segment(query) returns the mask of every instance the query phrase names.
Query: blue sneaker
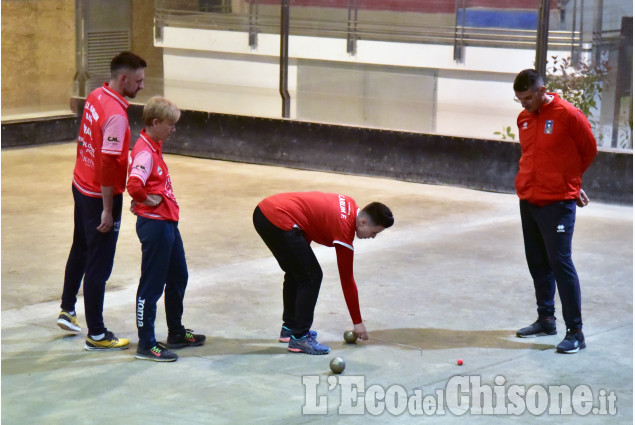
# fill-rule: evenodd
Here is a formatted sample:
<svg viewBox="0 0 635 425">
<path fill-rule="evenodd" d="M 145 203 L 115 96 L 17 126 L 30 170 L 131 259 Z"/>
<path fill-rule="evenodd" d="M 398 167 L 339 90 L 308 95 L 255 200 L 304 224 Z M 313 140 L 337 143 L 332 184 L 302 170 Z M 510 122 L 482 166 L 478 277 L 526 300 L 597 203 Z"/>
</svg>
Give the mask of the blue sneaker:
<svg viewBox="0 0 635 425">
<path fill-rule="evenodd" d="M 584 336 L 581 330 L 567 330 L 566 336 L 562 342 L 557 346 L 557 352 L 570 354 L 578 352 L 580 349 L 584 349 L 586 346 Z"/>
<path fill-rule="evenodd" d="M 298 353 L 304 353 L 312 355 L 324 355 L 330 353 L 330 347 L 321 344 L 314 339 L 308 333 L 302 337 L 298 339 L 293 336 L 291 336 L 288 347 L 288 351 Z"/>
<path fill-rule="evenodd" d="M 292 330 L 285 326 L 282 326 L 280 333 L 279 342 L 288 343 L 292 335 Z M 315 340 L 317 336 L 317 332 L 313 330 L 309 330 L 309 336 Z"/>
</svg>

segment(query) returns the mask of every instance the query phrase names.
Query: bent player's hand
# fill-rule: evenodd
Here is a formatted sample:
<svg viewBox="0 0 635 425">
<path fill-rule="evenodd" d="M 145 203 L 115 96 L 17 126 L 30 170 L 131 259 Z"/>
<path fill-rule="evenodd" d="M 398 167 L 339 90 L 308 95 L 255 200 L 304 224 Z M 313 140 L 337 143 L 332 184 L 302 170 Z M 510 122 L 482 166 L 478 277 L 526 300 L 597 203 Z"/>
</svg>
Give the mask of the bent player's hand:
<svg viewBox="0 0 635 425">
<path fill-rule="evenodd" d="M 137 215 L 134 210 L 135 204 L 136 206 L 136 202 L 133 198 L 133 200 L 131 200 L 130 211 L 133 215 Z"/>
<path fill-rule="evenodd" d="M 584 190 L 580 189 L 580 192 L 578 197 L 576 200 L 576 202 L 577 206 L 581 208 L 589 204 L 589 199 Z"/>
<path fill-rule="evenodd" d="M 101 223 L 97 228 L 98 231 L 102 233 L 106 233 L 112 230 L 113 226 L 113 218 L 112 214 L 105 211 L 102 211 L 101 218 Z"/>
<path fill-rule="evenodd" d="M 369 338 L 368 333 L 365 326 L 362 321 L 362 323 L 356 324 L 353 329 L 360 339 L 364 340 L 368 340 Z"/>
</svg>

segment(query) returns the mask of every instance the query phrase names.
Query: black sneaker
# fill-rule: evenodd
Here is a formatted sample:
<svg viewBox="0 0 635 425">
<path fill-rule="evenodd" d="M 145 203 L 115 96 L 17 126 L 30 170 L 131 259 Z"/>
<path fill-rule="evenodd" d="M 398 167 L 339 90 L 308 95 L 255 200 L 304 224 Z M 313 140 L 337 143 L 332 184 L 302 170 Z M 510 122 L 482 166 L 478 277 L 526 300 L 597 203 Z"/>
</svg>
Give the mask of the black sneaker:
<svg viewBox="0 0 635 425">
<path fill-rule="evenodd" d="M 570 354 L 578 352 L 580 349 L 584 349 L 586 347 L 585 340 L 582 330 L 567 330 L 567 333 L 564 339 L 557 347 L 557 352 Z"/>
<path fill-rule="evenodd" d="M 556 318 L 552 316 L 548 317 L 538 318 L 538 320 L 529 326 L 518 330 L 516 333 L 517 336 L 522 338 L 542 336 L 550 335 L 554 335 L 557 333 L 556 328 Z"/>
<path fill-rule="evenodd" d="M 138 346 L 137 351 L 135 356 L 137 359 L 157 361 L 158 362 L 172 362 L 178 360 L 178 355 L 168 350 L 162 343 L 158 343 L 150 349 L 144 349 Z"/>
<path fill-rule="evenodd" d="M 193 330 L 189 329 L 185 329 L 184 333 L 180 334 L 168 334 L 167 343 L 167 348 L 176 349 L 191 346 L 199 346 L 204 344 L 206 340 L 206 335 L 194 334 Z"/>
</svg>

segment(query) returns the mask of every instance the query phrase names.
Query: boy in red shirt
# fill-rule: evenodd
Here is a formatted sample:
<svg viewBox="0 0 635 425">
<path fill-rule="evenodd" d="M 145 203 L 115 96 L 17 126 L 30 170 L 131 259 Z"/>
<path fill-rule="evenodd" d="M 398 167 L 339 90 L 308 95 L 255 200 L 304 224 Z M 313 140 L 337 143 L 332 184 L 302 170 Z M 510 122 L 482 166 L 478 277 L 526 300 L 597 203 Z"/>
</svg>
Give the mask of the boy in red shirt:
<svg viewBox="0 0 635 425">
<path fill-rule="evenodd" d="M 315 192 L 279 193 L 261 201 L 254 211 L 253 220 L 255 228 L 278 262 L 285 274 L 283 288 L 283 324 L 280 335 L 280 342 L 288 342 L 288 351 L 320 355 L 329 353 L 331 348 L 316 341 L 317 333 L 310 329 L 322 279 L 322 270 L 310 246 L 311 241 L 330 247 L 335 246 L 341 283 L 348 309 L 354 324 L 354 330 L 362 340 L 368 340 L 368 334 L 361 317 L 357 289 L 353 275 L 353 241 L 356 234 L 359 239 L 372 238 L 395 222 L 392 213 L 384 204 L 373 202 L 360 210 L 352 198 L 339 194 Z"/>
<path fill-rule="evenodd" d="M 127 189 L 133 200 L 131 209 L 137 217 L 136 231 L 142 246 L 142 256 L 141 275 L 136 300 L 136 314 L 139 342 L 135 358 L 164 362 L 176 361 L 179 357 L 169 349 L 203 345 L 206 336 L 196 334 L 182 325 L 183 301 L 188 279 L 188 273 L 182 239 L 178 227 L 179 207 L 173 192 L 169 171 L 163 159 L 162 145 L 175 131 L 175 125 L 180 116 L 180 110 L 172 103 L 163 97 L 155 96 L 145 105 L 142 116 L 145 126 L 132 150 Z M 168 330 L 167 344 L 158 343 L 155 337 L 154 326 L 157 302 L 163 293 L 165 287 L 165 307 Z"/>
</svg>

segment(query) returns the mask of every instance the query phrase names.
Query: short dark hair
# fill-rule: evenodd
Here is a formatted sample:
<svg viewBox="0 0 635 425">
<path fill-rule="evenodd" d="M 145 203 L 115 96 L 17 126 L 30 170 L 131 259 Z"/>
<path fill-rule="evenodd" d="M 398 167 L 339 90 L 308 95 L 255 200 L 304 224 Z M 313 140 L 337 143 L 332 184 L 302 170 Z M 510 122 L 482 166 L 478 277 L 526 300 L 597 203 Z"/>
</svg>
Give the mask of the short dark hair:
<svg viewBox="0 0 635 425">
<path fill-rule="evenodd" d="M 373 202 L 363 207 L 362 212 L 367 215 L 374 224 L 385 228 L 389 228 L 393 225 L 394 221 L 393 215 L 390 209 L 385 205 L 379 202 Z"/>
<path fill-rule="evenodd" d="M 127 69 L 128 70 L 137 70 L 141 68 L 145 68 L 147 64 L 145 60 L 139 56 L 129 51 L 123 51 L 117 55 L 112 59 L 110 64 L 111 78 L 115 78 L 121 70 Z"/>
<path fill-rule="evenodd" d="M 518 74 L 515 78 L 513 87 L 514 91 L 519 92 L 523 92 L 529 90 L 537 90 L 544 85 L 544 81 L 542 77 L 536 70 L 532 69 L 525 69 Z"/>
</svg>

